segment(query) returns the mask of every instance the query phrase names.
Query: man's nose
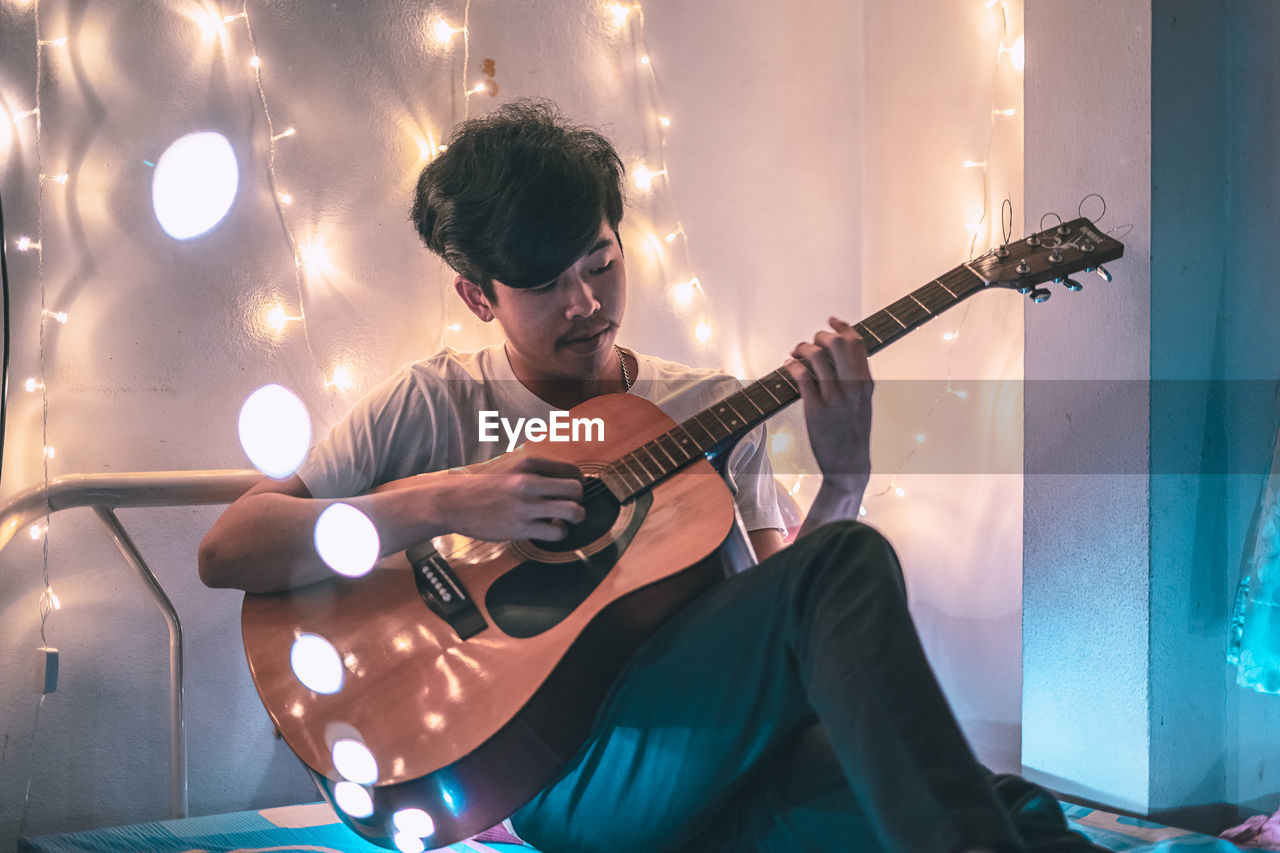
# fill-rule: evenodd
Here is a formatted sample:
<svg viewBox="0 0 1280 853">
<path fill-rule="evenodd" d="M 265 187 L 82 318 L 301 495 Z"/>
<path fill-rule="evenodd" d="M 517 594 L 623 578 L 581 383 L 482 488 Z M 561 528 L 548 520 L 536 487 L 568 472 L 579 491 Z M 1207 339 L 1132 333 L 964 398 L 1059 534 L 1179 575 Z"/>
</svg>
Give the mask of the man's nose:
<svg viewBox="0 0 1280 853">
<path fill-rule="evenodd" d="M 594 292 L 589 282 L 581 276 L 573 276 L 567 291 L 566 317 L 570 319 L 582 317 L 590 317 L 600 309 L 601 305 L 595 297 Z"/>
</svg>

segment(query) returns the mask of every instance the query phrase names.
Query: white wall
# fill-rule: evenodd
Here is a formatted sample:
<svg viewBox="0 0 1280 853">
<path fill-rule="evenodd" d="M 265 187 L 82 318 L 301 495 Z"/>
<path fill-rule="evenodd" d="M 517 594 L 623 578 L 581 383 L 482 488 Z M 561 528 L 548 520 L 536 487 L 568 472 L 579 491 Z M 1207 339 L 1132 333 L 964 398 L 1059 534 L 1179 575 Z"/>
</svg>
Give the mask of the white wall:
<svg viewBox="0 0 1280 853">
<path fill-rule="evenodd" d="M 465 348 L 492 340 L 446 293 L 443 268 L 419 246 L 405 214 L 423 143 L 496 101 L 462 97 L 463 42 L 437 48 L 423 30 L 431 11 L 461 25 L 462 4 L 429 7 L 394 1 L 249 5 L 274 130 L 298 129 L 275 146 L 277 185 L 294 198 L 283 214 L 298 244 L 324 243 L 331 265 L 309 269 L 301 285 L 308 321 L 275 337 L 260 324 L 261 308 L 280 298 L 297 314 L 299 285 L 267 177 L 267 135 L 242 21 L 228 23 L 225 36 L 203 40 L 192 3 L 64 4 L 40 3 L 41 37 L 69 36 L 66 48 L 45 48 L 39 157 L 31 118 L 0 139 L 0 164 L 14 301 L 13 362 L 1 498 L 41 481 L 42 396 L 21 390 L 26 377 L 40 375 L 39 305 L 69 312 L 67 325 L 46 324 L 43 352 L 51 474 L 245 466 L 234 432 L 236 412 L 248 392 L 269 380 L 286 383 L 305 399 L 321 431 L 379 377 L 445 343 Z M 601 5 L 523 2 L 471 5 L 467 82 L 476 82 L 481 59 L 494 58 L 500 98 L 543 94 L 612 135 L 628 159 L 661 164 L 655 103 L 673 120 L 664 148 L 671 179 L 651 197 L 633 196 L 627 233 L 633 297 L 622 341 L 670 357 L 761 375 L 834 313 L 853 319 L 878 308 L 968 258 L 973 212 L 1008 192 L 1020 206 L 1020 119 L 993 126 L 991 103 L 1020 104 L 1020 79 L 998 61 L 1001 13 L 971 2 L 867 6 L 824 0 L 799 12 L 763 4 L 656 0 L 645 7 L 645 48 L 636 29 L 614 32 Z M 949 345 L 932 326 L 877 359 L 876 492 L 896 473 L 911 491 L 868 498 L 870 515 L 900 546 L 922 635 L 958 711 L 989 764 L 1017 766 L 1019 479 L 1004 461 L 1022 431 L 1016 397 L 996 383 L 970 385 L 972 406 L 956 410 L 950 396 L 926 419 L 938 387 L 895 394 L 890 378 L 1016 379 L 1020 369 L 1018 300 L 1009 296 L 943 321 L 963 334 Z M 0 847 L 13 841 L 30 779 L 29 834 L 165 817 L 167 798 L 165 629 L 88 511 L 55 515 L 49 534 L 48 576 L 63 605 L 47 620 L 47 640 L 63 651 L 62 679 L 36 719 L 30 667 L 40 635 L 41 543 L 19 537 L 0 556 Z M 238 595 L 201 588 L 194 574 L 195 546 L 218 512 L 205 508 L 120 513 L 176 604 L 186 629 L 192 814 L 309 800 L 315 792 L 286 748 L 274 741 L 245 671 L 238 633 Z M 210 236 L 179 244 L 160 233 L 149 206 L 151 162 L 183 132 L 221 129 L 242 162 L 241 190 L 230 218 Z M 35 105 L 35 38 L 30 5 L 0 2 L 0 114 L 11 117 Z M 662 270 L 641 248 L 646 224 L 661 236 L 681 223 L 689 244 L 673 243 Z M 671 307 L 667 286 L 698 274 L 708 299 L 686 314 Z M 800 453 L 779 451 L 775 462 L 787 485 L 813 468 Z M 336 361 L 352 366 L 357 385 L 347 393 L 323 385 Z M 38 230 L 44 257 L 13 252 L 12 237 Z M 701 317 L 713 322 L 712 344 L 699 347 L 690 329 Z M 654 89 L 635 60 L 647 48 L 662 87 Z M 908 440 L 924 421 L 932 443 L 913 454 Z M 962 159 L 991 161 L 988 186 Z M 70 171 L 65 187 L 36 177 Z"/>
</svg>

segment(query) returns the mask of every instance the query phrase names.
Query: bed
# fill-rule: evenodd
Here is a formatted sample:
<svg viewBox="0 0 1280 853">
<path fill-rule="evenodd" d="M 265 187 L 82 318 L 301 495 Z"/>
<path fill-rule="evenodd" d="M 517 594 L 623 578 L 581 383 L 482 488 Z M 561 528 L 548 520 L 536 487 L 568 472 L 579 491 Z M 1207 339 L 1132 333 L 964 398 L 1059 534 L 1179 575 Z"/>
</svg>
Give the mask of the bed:
<svg viewBox="0 0 1280 853">
<path fill-rule="evenodd" d="M 157 822 L 19 839 L 18 853 L 92 853 L 123 850 L 156 853 L 268 853 L 302 853 L 374 853 L 383 849 L 369 844 L 344 827 L 326 802 Z M 1239 848 L 1224 840 L 1080 805 L 1062 804 L 1071 825 L 1109 850 L 1151 853 L 1232 853 Z M 535 853 L 532 847 L 492 840 L 468 840 L 443 848 L 456 853 Z"/>
</svg>

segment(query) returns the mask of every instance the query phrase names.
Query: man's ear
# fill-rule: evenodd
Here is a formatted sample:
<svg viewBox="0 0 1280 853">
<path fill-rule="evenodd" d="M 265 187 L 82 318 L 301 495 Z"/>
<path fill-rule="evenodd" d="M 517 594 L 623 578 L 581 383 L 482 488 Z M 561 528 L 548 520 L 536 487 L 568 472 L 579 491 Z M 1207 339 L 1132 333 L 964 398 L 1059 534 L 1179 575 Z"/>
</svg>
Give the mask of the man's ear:
<svg viewBox="0 0 1280 853">
<path fill-rule="evenodd" d="M 454 282 L 457 293 L 469 310 L 483 322 L 490 322 L 495 318 L 490 302 L 479 285 L 459 275 Z"/>
</svg>

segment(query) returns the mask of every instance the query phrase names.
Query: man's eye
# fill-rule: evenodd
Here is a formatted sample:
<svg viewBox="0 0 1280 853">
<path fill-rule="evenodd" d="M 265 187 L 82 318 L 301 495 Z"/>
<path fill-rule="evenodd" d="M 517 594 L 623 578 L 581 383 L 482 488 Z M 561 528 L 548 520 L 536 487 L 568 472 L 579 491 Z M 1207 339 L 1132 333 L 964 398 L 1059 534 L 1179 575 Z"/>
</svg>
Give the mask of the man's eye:
<svg viewBox="0 0 1280 853">
<path fill-rule="evenodd" d="M 615 262 L 611 260 L 605 265 L 601 267 L 594 269 L 590 270 L 591 274 L 596 275 L 602 274 L 612 268 Z"/>
</svg>

